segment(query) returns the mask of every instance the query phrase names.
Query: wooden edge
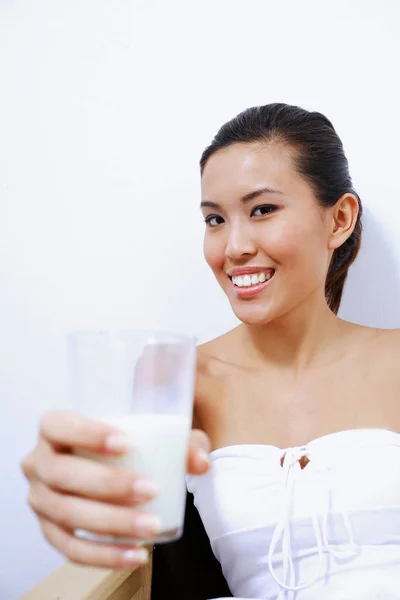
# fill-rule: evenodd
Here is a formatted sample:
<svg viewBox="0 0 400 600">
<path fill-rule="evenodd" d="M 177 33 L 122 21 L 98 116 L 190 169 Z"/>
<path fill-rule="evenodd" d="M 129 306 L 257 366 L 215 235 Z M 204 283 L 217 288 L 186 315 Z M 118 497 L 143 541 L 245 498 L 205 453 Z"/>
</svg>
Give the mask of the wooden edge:
<svg viewBox="0 0 400 600">
<path fill-rule="evenodd" d="M 144 584 L 143 569 L 149 570 L 149 565 L 134 570 L 130 569 L 126 570 L 114 571 L 107 569 L 81 566 L 71 563 L 66 563 L 43 580 L 33 588 L 20 597 L 19 600 L 109 600 L 112 594 L 129 578 L 133 594 Z M 149 563 L 152 561 L 152 548 L 148 548 L 149 552 Z"/>
</svg>

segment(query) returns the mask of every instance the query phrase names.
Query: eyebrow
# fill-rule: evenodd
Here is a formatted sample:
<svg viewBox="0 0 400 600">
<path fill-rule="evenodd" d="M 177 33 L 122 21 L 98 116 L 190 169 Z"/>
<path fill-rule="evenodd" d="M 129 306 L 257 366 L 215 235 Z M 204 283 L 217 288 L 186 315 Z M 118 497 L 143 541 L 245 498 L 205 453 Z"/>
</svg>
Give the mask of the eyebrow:
<svg viewBox="0 0 400 600">
<path fill-rule="evenodd" d="M 264 187 L 253 191 L 246 194 L 239 199 L 244 204 L 262 195 L 267 194 L 278 194 L 283 195 L 283 192 L 273 188 L 268 187 Z M 202 201 L 200 207 L 207 207 L 215 209 L 221 209 L 220 205 L 214 202 L 208 201 Z"/>
</svg>

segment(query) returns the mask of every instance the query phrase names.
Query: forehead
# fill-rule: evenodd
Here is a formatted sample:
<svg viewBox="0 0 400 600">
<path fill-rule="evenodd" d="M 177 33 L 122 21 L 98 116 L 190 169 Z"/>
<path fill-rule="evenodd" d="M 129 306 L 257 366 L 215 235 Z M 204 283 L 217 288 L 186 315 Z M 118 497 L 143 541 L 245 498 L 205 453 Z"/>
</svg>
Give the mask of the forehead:
<svg viewBox="0 0 400 600">
<path fill-rule="evenodd" d="M 294 196 L 305 193 L 310 194 L 311 190 L 310 186 L 296 171 L 293 165 L 290 150 L 276 144 L 268 145 L 257 143 L 239 143 L 228 147 L 216 152 L 208 161 L 202 175 L 201 187 L 203 200 L 213 201 L 221 201 L 238 197 L 262 187 L 269 187 L 277 189 L 289 196 Z"/>
</svg>

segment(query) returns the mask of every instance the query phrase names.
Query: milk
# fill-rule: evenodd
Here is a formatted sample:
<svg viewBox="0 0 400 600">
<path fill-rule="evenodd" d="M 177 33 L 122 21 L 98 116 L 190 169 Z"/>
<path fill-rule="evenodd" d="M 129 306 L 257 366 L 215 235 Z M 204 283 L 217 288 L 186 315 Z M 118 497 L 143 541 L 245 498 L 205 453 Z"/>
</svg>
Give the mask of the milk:
<svg viewBox="0 0 400 600">
<path fill-rule="evenodd" d="M 125 433 L 128 439 L 129 449 L 124 455 L 116 457 L 85 453 L 85 455 L 100 462 L 135 472 L 139 475 L 150 479 L 158 485 L 160 492 L 154 499 L 146 503 L 141 504 L 139 508 L 156 515 L 161 519 L 162 533 L 153 542 L 171 541 L 180 537 L 183 526 L 186 495 L 185 478 L 186 471 L 187 449 L 191 424 L 188 417 L 175 414 L 139 413 L 117 416 L 105 416 L 101 420 L 114 426 Z M 98 536 L 79 530 L 75 534 L 86 539 L 101 541 L 128 542 L 127 538 L 110 538 L 106 536 Z"/>
</svg>

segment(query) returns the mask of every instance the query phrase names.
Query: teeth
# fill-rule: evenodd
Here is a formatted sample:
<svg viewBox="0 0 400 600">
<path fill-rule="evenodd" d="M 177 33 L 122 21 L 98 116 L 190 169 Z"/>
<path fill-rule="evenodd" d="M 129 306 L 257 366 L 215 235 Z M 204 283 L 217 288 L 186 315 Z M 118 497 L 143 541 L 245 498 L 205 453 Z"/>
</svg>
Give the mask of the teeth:
<svg viewBox="0 0 400 600">
<path fill-rule="evenodd" d="M 243 285 L 244 287 L 248 287 L 251 286 L 251 277 L 249 275 L 245 275 L 243 278 Z"/>
<path fill-rule="evenodd" d="M 239 287 L 243 287 L 244 283 L 243 282 L 243 278 L 239 276 L 240 277 L 236 277 L 232 278 L 233 281 L 235 285 Z"/>
<path fill-rule="evenodd" d="M 232 277 L 232 283 L 238 287 L 248 287 L 262 283 L 270 279 L 272 276 L 271 272 L 266 273 L 261 271 L 261 273 L 250 275 L 238 276 Z"/>
</svg>

